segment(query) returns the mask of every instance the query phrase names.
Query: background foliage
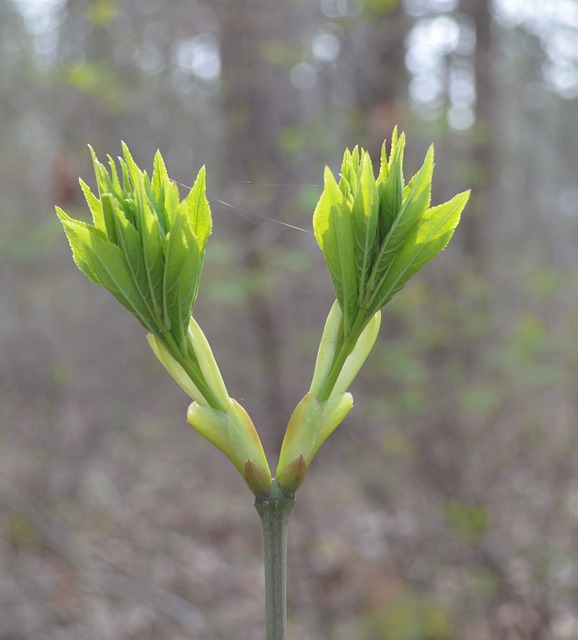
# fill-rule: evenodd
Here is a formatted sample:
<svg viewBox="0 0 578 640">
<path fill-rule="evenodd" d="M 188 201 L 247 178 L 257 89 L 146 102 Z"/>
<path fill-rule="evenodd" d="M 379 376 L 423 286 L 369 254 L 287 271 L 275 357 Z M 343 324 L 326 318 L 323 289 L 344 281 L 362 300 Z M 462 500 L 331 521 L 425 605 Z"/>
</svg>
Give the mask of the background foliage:
<svg viewBox="0 0 578 640">
<path fill-rule="evenodd" d="M 141 167 L 161 148 L 171 176 L 189 187 L 201 165 L 206 163 L 215 224 L 195 312 L 212 343 L 232 394 L 250 410 L 270 452 L 277 451 L 289 413 L 306 390 L 324 317 L 332 302 L 331 286 L 312 234 L 310 214 L 321 190 L 323 164 L 338 172 L 343 146 L 362 144 L 375 156 L 396 122 L 409 134 L 408 165 L 415 171 L 430 141 L 436 142 L 436 203 L 471 185 L 473 197 L 451 247 L 387 307 L 379 345 L 353 390 L 358 405 L 316 459 L 301 491 L 290 534 L 290 638 L 338 640 L 571 640 L 578 637 L 577 341 L 578 133 L 578 1 L 498 0 L 322 0 L 310 3 L 255 0 L 0 0 L 0 486 L 0 639 L 217 639 L 259 637 L 263 626 L 260 530 L 246 490 L 225 457 L 185 426 L 186 397 L 153 359 L 138 324 L 107 293 L 89 285 L 73 266 L 52 205 L 86 216 L 76 176 L 91 177 L 88 142 L 100 156 L 120 153 L 120 139 L 126 140 Z"/>
</svg>

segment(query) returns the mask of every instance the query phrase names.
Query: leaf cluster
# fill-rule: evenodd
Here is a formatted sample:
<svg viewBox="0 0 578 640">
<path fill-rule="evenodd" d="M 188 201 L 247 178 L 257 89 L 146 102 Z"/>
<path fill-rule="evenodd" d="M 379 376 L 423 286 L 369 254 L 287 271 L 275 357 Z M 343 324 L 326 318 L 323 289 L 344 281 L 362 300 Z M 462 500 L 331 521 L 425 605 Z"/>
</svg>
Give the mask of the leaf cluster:
<svg viewBox="0 0 578 640">
<path fill-rule="evenodd" d="M 186 351 L 186 339 L 190 316 L 197 296 L 206 243 L 212 229 L 211 212 L 205 193 L 205 168 L 201 169 L 192 189 L 184 200 L 180 199 L 177 185 L 170 180 L 160 151 L 156 153 L 152 178 L 137 167 L 127 146 L 123 144 L 123 156 L 118 159 L 119 169 L 109 156 L 109 170 L 100 162 L 91 148 L 98 191 L 96 196 L 84 181 L 79 181 L 92 215 L 93 225 L 73 219 L 58 207 L 57 212 L 70 243 L 76 264 L 92 281 L 106 288 L 136 317 L 147 330 L 182 351 Z"/>
<path fill-rule="evenodd" d="M 448 202 L 430 208 L 434 160 L 433 145 L 428 149 L 422 168 L 405 184 L 403 169 L 405 134 L 398 135 L 396 128 L 393 134 L 388 157 L 385 142 L 382 148 L 379 175 L 375 177 L 371 158 L 367 152 L 357 147 L 352 151 L 346 150 L 342 162 L 339 184 L 330 170 L 326 167 L 324 189 L 314 214 L 314 232 L 325 259 L 343 315 L 343 337 L 356 339 L 372 317 L 406 284 L 411 277 L 445 248 L 453 234 L 469 196 L 469 192 L 460 193 Z"/>
</svg>

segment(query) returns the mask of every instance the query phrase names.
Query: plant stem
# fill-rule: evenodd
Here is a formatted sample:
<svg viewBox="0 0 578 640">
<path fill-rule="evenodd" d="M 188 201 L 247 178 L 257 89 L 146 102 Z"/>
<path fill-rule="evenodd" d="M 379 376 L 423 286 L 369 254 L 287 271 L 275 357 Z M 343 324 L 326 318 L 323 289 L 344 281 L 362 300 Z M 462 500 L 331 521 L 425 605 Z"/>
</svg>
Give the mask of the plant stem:
<svg viewBox="0 0 578 640">
<path fill-rule="evenodd" d="M 295 502 L 295 498 L 293 494 L 288 495 L 283 492 L 275 479 L 266 496 L 256 496 L 255 506 L 261 520 L 264 544 L 265 585 L 266 599 L 265 605 L 266 631 L 266 640 L 285 640 L 286 618 L 286 568 L 288 519 Z"/>
<path fill-rule="evenodd" d="M 343 337 L 340 349 L 336 355 L 330 371 L 318 396 L 319 401 L 326 401 L 330 396 L 347 358 L 355 347 L 356 343 L 367 323 L 366 310 L 366 306 L 360 306 L 353 326 L 347 337 Z"/>
</svg>

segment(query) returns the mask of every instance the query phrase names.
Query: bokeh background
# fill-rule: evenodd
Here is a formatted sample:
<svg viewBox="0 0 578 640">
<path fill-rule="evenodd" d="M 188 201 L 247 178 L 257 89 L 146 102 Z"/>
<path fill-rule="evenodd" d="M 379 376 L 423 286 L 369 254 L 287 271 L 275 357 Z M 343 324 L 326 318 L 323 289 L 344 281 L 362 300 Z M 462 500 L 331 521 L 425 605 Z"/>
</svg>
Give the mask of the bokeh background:
<svg viewBox="0 0 578 640">
<path fill-rule="evenodd" d="M 312 232 L 311 221 L 325 163 L 338 170 L 343 147 L 361 144 L 376 154 L 396 123 L 408 134 L 407 173 L 417 170 L 430 141 L 436 144 L 435 202 L 471 186 L 473 196 L 452 245 L 393 300 L 385 311 L 381 339 L 353 389 L 357 407 L 319 453 L 299 494 L 289 534 L 289 640 L 576 640 L 578 636 L 578 260 L 578 1 L 572 0 L 113 0 L 0 0 L 0 640 L 252 640 L 263 636 L 261 534 L 251 496 L 229 461 L 184 423 L 187 399 L 151 355 L 139 324 L 107 294 L 77 272 L 52 208 L 56 202 L 72 215 L 87 216 L 76 180 L 80 174 L 92 185 L 87 143 L 104 159 L 127 141 L 139 165 L 150 167 L 155 149 L 161 149 L 173 179 L 190 186 L 200 166 L 206 163 L 215 225 L 195 313 L 210 338 L 231 392 L 253 415 L 273 463 L 290 412 L 308 387 L 321 327 L 334 295 Z"/>
</svg>

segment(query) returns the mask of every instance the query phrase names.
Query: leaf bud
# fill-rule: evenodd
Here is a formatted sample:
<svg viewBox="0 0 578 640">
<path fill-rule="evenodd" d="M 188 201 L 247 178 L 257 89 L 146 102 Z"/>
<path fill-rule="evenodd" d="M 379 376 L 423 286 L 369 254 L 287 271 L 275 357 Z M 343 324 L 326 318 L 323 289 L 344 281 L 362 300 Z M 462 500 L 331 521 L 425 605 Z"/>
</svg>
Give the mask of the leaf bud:
<svg viewBox="0 0 578 640">
<path fill-rule="evenodd" d="M 303 481 L 307 468 L 307 464 L 302 454 L 300 455 L 285 467 L 277 478 L 278 483 L 285 493 L 290 494 L 294 494 Z"/>
</svg>

